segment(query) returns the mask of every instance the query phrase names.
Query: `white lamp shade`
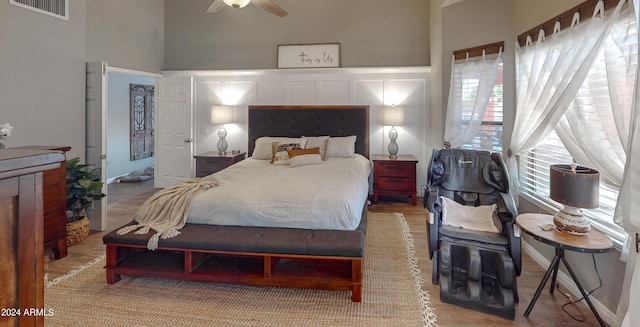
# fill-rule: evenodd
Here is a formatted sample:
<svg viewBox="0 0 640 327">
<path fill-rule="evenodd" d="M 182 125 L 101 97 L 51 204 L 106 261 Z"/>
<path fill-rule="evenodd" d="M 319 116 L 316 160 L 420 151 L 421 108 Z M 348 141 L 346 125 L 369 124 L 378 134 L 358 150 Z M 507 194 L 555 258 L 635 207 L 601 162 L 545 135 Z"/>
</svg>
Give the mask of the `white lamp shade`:
<svg viewBox="0 0 640 327">
<path fill-rule="evenodd" d="M 224 124 L 231 123 L 233 120 L 233 114 L 232 107 L 222 106 L 212 106 L 211 109 L 211 123 L 214 124 Z"/>
<path fill-rule="evenodd" d="M 382 110 L 382 121 L 383 125 L 388 126 L 400 126 L 404 124 L 404 110 L 402 106 L 392 106 L 388 107 L 384 107 Z"/>
<path fill-rule="evenodd" d="M 223 0 L 226 4 L 232 7 L 237 8 L 242 8 L 246 6 L 250 3 L 250 0 Z"/>
</svg>

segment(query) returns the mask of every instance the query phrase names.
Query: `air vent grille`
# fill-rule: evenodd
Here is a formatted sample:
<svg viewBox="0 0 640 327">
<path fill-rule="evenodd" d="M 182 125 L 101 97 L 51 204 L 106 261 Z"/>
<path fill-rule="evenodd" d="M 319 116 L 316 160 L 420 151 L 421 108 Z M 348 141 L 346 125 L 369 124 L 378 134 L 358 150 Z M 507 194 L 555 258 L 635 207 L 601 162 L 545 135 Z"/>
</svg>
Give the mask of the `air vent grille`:
<svg viewBox="0 0 640 327">
<path fill-rule="evenodd" d="M 63 19 L 68 20 L 68 0 L 9 0 L 9 3 L 20 7 L 41 13 L 56 17 Z"/>
</svg>

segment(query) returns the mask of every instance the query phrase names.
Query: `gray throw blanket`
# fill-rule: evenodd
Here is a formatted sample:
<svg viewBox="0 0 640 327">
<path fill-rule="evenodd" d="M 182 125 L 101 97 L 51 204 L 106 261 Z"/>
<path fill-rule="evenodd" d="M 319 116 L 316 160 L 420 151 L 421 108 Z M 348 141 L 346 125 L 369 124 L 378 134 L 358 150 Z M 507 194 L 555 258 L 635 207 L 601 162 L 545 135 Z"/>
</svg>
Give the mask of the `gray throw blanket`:
<svg viewBox="0 0 640 327">
<path fill-rule="evenodd" d="M 136 224 L 124 227 L 117 231 L 118 236 L 140 229 L 134 233 L 139 234 L 147 234 L 152 228 L 157 233 L 149 240 L 147 245 L 149 250 L 157 250 L 159 238 L 165 239 L 174 237 L 180 234 L 180 229 L 184 227 L 188 214 L 190 203 L 197 194 L 210 188 L 218 185 L 218 180 L 212 175 L 209 176 L 187 180 L 176 185 L 159 191 L 145 201 L 135 214 L 133 219 L 138 223 Z"/>
</svg>

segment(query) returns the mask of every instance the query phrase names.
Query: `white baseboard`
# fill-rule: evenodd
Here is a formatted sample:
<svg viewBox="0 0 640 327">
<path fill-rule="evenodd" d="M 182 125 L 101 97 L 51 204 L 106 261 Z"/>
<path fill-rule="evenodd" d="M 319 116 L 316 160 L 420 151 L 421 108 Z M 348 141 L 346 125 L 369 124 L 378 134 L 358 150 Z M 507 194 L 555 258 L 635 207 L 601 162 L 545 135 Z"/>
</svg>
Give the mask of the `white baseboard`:
<svg viewBox="0 0 640 327">
<path fill-rule="evenodd" d="M 617 320 L 615 312 L 611 311 L 594 297 L 589 297 L 589 298 L 603 320 L 611 326 L 620 326 L 621 322 Z M 583 297 L 570 275 L 559 269 L 557 277 L 557 281 L 576 298 Z M 546 270 L 552 262 L 545 257 L 523 239 L 522 242 L 522 247 L 527 254 L 537 263 Z M 548 281 L 544 288 L 547 289 L 550 285 L 550 281 Z M 585 315 L 592 314 L 589 310 Z M 540 295 L 544 297 L 544 294 Z"/>
</svg>

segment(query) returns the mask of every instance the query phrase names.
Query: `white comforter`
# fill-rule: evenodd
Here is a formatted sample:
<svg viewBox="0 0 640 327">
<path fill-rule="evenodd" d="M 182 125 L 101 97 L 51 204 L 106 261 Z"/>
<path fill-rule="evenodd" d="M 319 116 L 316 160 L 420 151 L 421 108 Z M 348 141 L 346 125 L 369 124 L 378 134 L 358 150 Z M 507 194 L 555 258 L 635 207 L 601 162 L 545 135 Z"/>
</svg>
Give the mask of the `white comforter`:
<svg viewBox="0 0 640 327">
<path fill-rule="evenodd" d="M 368 179 L 371 170 L 369 160 L 357 153 L 354 158 L 330 158 L 320 164 L 292 168 L 287 165 L 273 165 L 267 160 L 258 160 L 249 158 L 215 174 L 219 182 L 218 186 L 210 189 L 196 196 L 192 202 L 187 219 L 188 223 L 243 226 L 282 227 L 312 229 L 353 230 L 359 225 L 364 204 L 368 195 L 369 184 Z"/>
</svg>

